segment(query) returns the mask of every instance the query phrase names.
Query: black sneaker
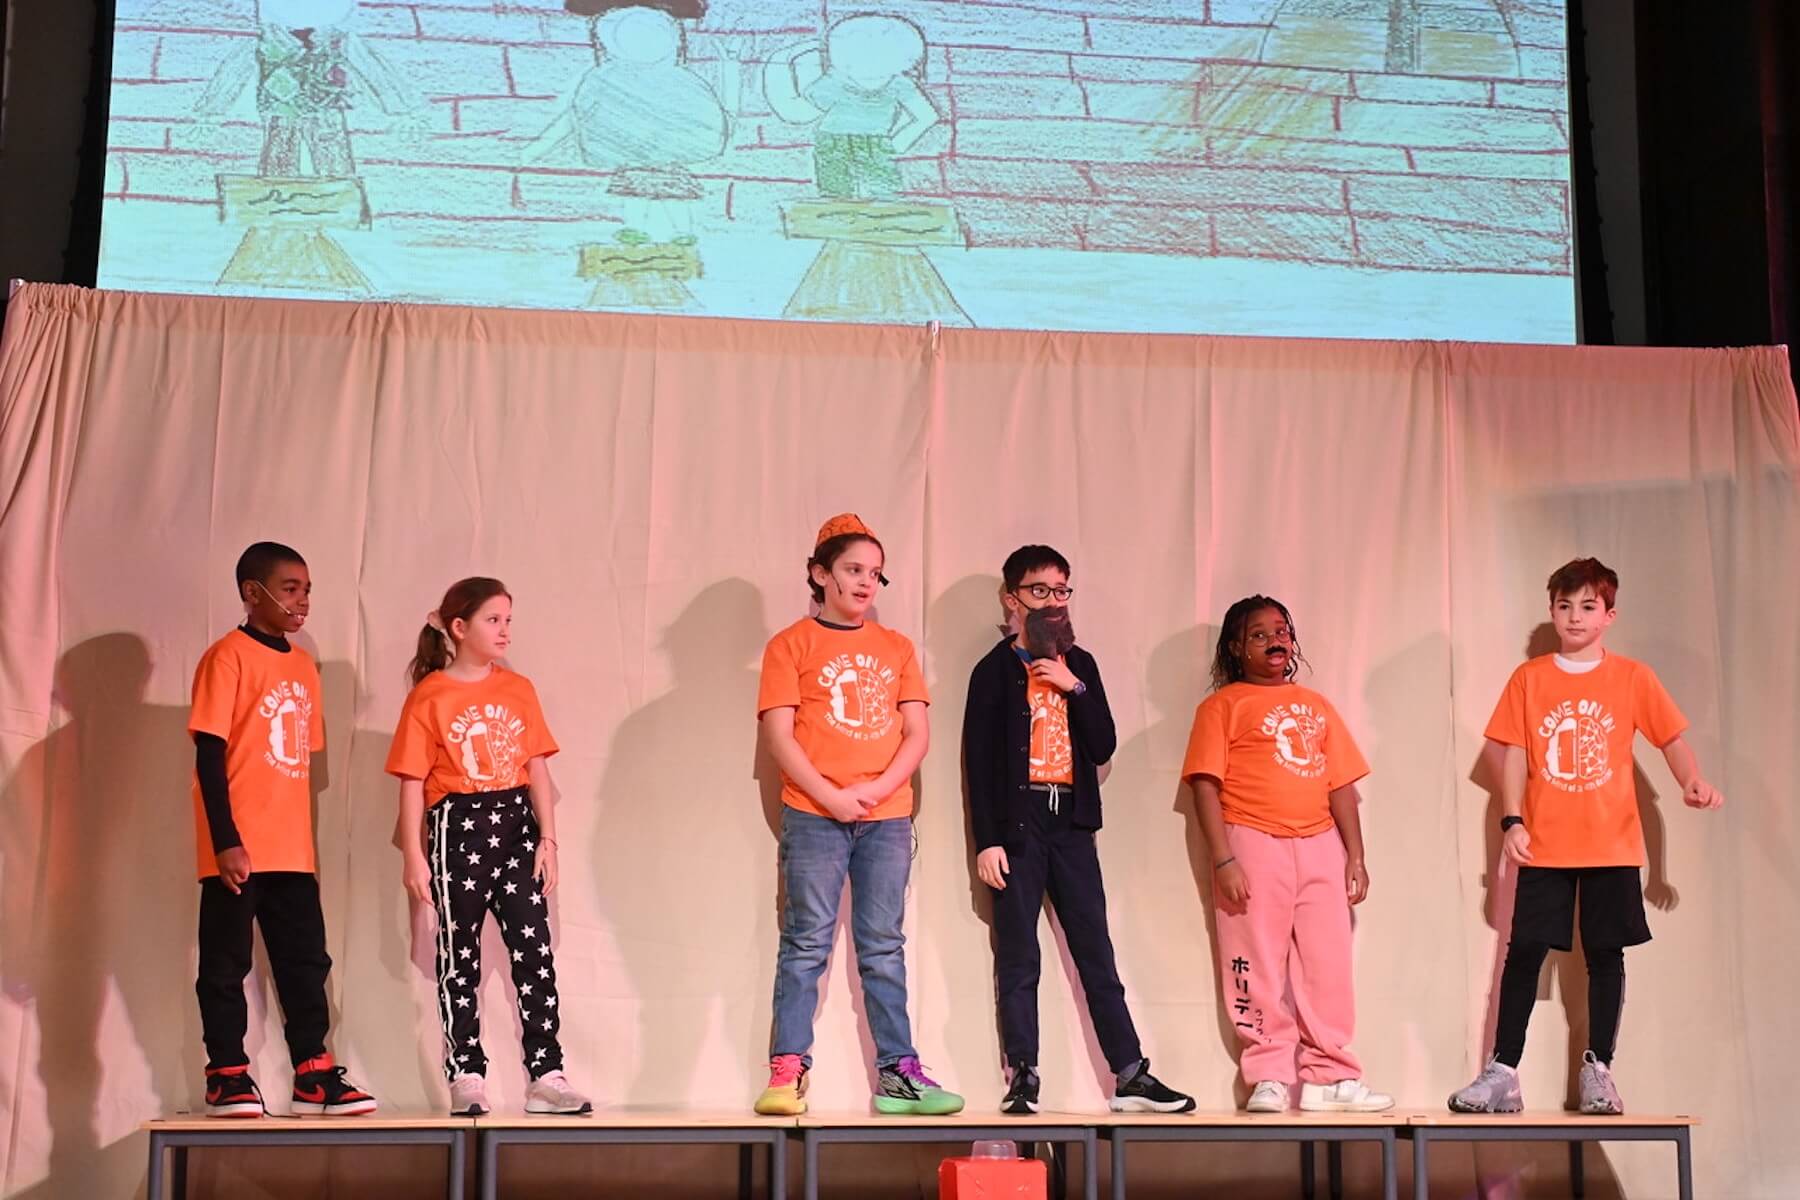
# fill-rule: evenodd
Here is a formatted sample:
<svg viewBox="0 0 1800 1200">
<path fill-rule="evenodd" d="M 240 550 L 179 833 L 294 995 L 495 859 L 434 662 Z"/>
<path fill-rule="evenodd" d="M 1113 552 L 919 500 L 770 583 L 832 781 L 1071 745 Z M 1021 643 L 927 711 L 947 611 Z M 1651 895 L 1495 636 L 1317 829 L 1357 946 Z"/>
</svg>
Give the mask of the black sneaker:
<svg viewBox="0 0 1800 1200">
<path fill-rule="evenodd" d="M 1119 1077 L 1110 1105 L 1111 1111 L 1125 1113 L 1135 1112 L 1180 1113 L 1193 1111 L 1196 1103 L 1192 1097 L 1169 1088 L 1149 1072 L 1149 1061 L 1145 1059 L 1140 1061 L 1135 1072 Z"/>
<path fill-rule="evenodd" d="M 230 1118 L 259 1118 L 265 1116 L 265 1107 L 259 1090 L 246 1065 L 206 1071 L 205 1115 L 209 1117 Z"/>
<path fill-rule="evenodd" d="M 1010 1087 L 1002 1101 L 1001 1110 L 1003 1114 L 1020 1116 L 1036 1114 L 1039 1110 L 1040 1079 L 1034 1068 L 1014 1068 Z"/>
<path fill-rule="evenodd" d="M 347 1080 L 345 1068 L 335 1064 L 330 1054 L 324 1054 L 296 1065 L 291 1110 L 294 1115 L 350 1116 L 371 1113 L 377 1110 L 376 1098 Z"/>
</svg>

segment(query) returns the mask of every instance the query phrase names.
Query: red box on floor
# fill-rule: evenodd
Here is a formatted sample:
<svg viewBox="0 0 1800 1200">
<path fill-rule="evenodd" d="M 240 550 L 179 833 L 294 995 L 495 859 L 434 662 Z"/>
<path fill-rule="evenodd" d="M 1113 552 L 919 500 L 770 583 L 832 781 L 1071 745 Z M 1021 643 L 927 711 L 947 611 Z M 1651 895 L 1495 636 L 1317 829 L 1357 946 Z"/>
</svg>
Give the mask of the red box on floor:
<svg viewBox="0 0 1800 1200">
<path fill-rule="evenodd" d="M 960 1157 L 943 1160 L 939 1172 L 939 1200 L 1045 1200 L 1047 1193 L 1046 1165 L 1042 1160 L 1017 1158 L 1009 1159 Z"/>
</svg>

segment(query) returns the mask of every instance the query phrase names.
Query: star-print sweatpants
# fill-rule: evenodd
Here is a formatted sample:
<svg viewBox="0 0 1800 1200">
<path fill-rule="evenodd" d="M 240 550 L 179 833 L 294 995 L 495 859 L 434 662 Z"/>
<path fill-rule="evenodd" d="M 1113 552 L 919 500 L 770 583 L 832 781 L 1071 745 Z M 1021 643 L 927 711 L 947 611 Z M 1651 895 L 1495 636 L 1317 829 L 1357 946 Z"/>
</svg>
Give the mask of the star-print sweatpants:
<svg viewBox="0 0 1800 1200">
<path fill-rule="evenodd" d="M 503 791 L 448 795 L 426 813 L 428 851 L 438 928 L 436 954 L 439 1012 L 445 1034 L 445 1072 L 448 1079 L 464 1073 L 485 1074 L 487 1060 L 481 1044 L 478 987 L 481 971 L 481 932 L 488 912 L 498 920 L 517 995 L 525 1064 L 532 1079 L 562 1067 L 555 972 L 546 903 L 533 872 L 539 832 L 530 804 L 528 787 Z"/>
</svg>

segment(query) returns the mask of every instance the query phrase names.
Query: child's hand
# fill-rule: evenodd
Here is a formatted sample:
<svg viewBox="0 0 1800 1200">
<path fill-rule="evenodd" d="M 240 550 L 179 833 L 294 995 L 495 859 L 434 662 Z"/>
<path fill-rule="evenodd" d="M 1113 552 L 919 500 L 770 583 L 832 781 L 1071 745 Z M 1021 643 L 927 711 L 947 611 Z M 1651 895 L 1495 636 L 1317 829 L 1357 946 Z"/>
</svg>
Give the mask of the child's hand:
<svg viewBox="0 0 1800 1200">
<path fill-rule="evenodd" d="M 249 877 L 252 871 L 251 861 L 247 851 L 240 845 L 221 852 L 216 855 L 216 861 L 219 868 L 221 881 L 232 894 L 241 894 L 241 886 Z"/>
<path fill-rule="evenodd" d="M 540 837 L 535 854 L 533 878 L 539 881 L 541 893 L 547 896 L 554 892 L 558 881 L 558 864 L 555 840 Z"/>
<path fill-rule="evenodd" d="M 1506 857 L 1516 864 L 1527 865 L 1532 862 L 1533 857 L 1530 847 L 1530 837 L 1524 825 L 1514 825 L 1503 834 L 1503 846 Z"/>
<path fill-rule="evenodd" d="M 1706 781 L 1697 775 L 1692 778 L 1684 791 L 1683 800 L 1690 807 L 1709 810 L 1721 807 L 1724 802 L 1723 794 Z"/>
<path fill-rule="evenodd" d="M 1052 658 L 1034 660 L 1029 667 L 1030 674 L 1039 681 L 1047 683 L 1064 693 L 1073 691 L 1079 681 L 1072 671 L 1062 662 Z"/>
<path fill-rule="evenodd" d="M 1234 860 L 1228 860 L 1224 865 L 1215 868 L 1215 897 L 1218 907 L 1230 915 L 1243 915 L 1247 910 L 1247 905 L 1251 895 L 1246 876 L 1241 866 Z"/>
<path fill-rule="evenodd" d="M 1010 866 L 1004 847 L 994 846 L 980 852 L 976 861 L 977 874 L 983 883 L 996 890 L 1004 890 L 1007 886 L 1005 876 L 1010 873 Z"/>
<path fill-rule="evenodd" d="M 1351 860 L 1347 862 L 1345 874 L 1347 897 L 1351 905 L 1360 904 L 1367 896 L 1370 884 L 1369 877 L 1364 864 L 1359 860 Z"/>
<path fill-rule="evenodd" d="M 408 895 L 414 900 L 423 903 L 430 901 L 431 873 L 429 865 L 423 854 L 412 853 L 406 855 L 403 862 L 403 884 Z"/>
<path fill-rule="evenodd" d="M 862 819 L 882 801 L 883 797 L 878 796 L 868 784 L 858 783 L 837 790 L 835 795 L 824 804 L 836 820 L 845 823 L 852 823 Z"/>
</svg>

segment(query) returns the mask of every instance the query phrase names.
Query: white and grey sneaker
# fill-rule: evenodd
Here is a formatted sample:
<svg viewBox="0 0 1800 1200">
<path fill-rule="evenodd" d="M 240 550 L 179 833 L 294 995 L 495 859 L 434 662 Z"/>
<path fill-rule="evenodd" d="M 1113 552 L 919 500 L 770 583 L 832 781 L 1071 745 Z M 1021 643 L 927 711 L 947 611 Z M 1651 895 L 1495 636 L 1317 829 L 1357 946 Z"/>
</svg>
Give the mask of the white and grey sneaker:
<svg viewBox="0 0 1800 1200">
<path fill-rule="evenodd" d="M 482 1074 L 462 1073 L 455 1076 L 450 1082 L 450 1116 L 484 1116 L 490 1111 L 485 1096 L 485 1078 Z"/>
<path fill-rule="evenodd" d="M 1448 1108 L 1454 1112 L 1478 1114 L 1485 1113 L 1517 1113 L 1523 1110 L 1521 1087 L 1517 1069 L 1492 1059 L 1475 1080 L 1449 1097 Z"/>
<path fill-rule="evenodd" d="M 1592 1051 L 1585 1051 L 1579 1077 L 1580 1110 L 1583 1114 L 1596 1115 L 1619 1115 L 1623 1113 L 1622 1101 L 1611 1074 L 1609 1065 L 1598 1060 Z"/>
<path fill-rule="evenodd" d="M 585 1115 L 592 1112 L 592 1102 L 573 1088 L 561 1070 L 554 1070 L 530 1082 L 526 1095 L 526 1113 L 540 1115 Z"/>
<path fill-rule="evenodd" d="M 1255 1083 L 1245 1105 L 1245 1111 L 1252 1113 L 1284 1113 L 1288 1110 L 1290 1098 L 1289 1085 L 1277 1081 L 1265 1080 Z"/>
<path fill-rule="evenodd" d="M 1302 1111 L 1370 1113 L 1386 1111 L 1394 1106 L 1393 1096 L 1371 1090 L 1359 1079 L 1350 1079 L 1331 1084 L 1302 1083 L 1299 1107 Z"/>
</svg>

